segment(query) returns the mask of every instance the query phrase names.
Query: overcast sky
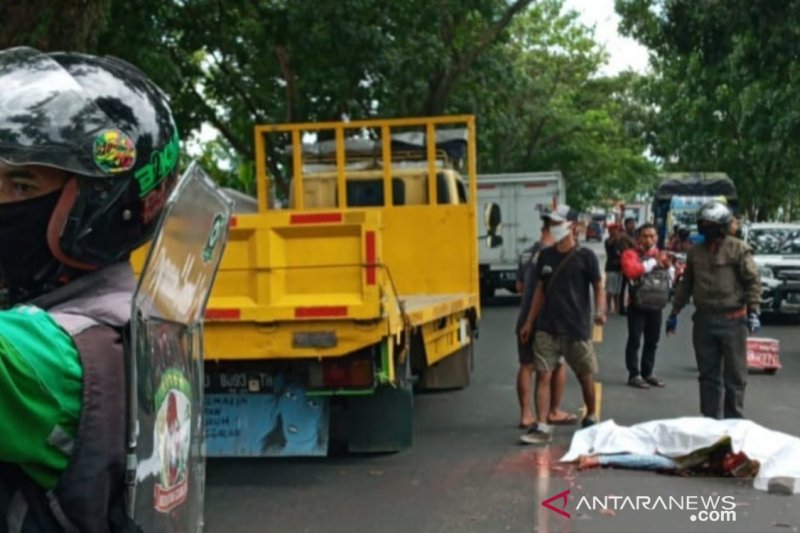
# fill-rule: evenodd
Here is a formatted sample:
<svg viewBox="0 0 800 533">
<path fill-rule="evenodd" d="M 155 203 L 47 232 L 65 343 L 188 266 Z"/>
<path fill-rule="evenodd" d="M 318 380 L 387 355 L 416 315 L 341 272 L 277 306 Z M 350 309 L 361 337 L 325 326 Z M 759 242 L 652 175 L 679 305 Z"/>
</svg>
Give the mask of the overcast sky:
<svg viewBox="0 0 800 533">
<path fill-rule="evenodd" d="M 617 30 L 619 17 L 614 10 L 614 0 L 565 0 L 565 7 L 573 9 L 580 13 L 582 22 L 588 26 L 595 26 L 595 34 L 597 41 L 605 46 L 610 57 L 608 63 L 603 70 L 603 74 L 614 74 L 629 68 L 639 72 L 644 72 L 647 67 L 647 49 L 634 40 L 620 36 Z"/>
</svg>

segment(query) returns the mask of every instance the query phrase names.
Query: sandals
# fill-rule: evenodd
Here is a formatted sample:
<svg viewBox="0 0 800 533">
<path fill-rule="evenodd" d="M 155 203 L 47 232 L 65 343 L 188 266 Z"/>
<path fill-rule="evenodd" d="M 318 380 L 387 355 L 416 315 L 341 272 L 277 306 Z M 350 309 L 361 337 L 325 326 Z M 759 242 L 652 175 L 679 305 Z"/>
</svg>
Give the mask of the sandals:
<svg viewBox="0 0 800 533">
<path fill-rule="evenodd" d="M 572 425 L 577 423 L 577 415 L 570 413 L 566 413 L 564 417 L 556 419 L 549 416 L 548 417 L 547 423 L 553 425 Z"/>
</svg>

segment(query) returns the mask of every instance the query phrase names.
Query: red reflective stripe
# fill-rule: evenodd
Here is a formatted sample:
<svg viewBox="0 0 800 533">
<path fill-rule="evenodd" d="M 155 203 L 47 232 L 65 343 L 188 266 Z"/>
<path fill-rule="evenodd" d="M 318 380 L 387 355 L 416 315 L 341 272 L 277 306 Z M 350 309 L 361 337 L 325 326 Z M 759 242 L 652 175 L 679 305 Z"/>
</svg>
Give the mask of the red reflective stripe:
<svg viewBox="0 0 800 533">
<path fill-rule="evenodd" d="M 237 227 L 238 223 L 238 219 L 236 216 L 232 216 L 230 219 L 229 223 L 229 227 L 232 228 Z"/>
<path fill-rule="evenodd" d="M 524 184 L 525 188 L 542 188 L 547 187 L 547 183 L 526 183 L 528 184 Z"/>
<path fill-rule="evenodd" d="M 366 270 L 366 281 L 367 285 L 375 285 L 376 281 L 376 267 L 374 266 L 376 261 L 376 236 L 374 231 L 367 231 L 365 235 L 365 245 L 366 261 L 367 265 Z"/>
<path fill-rule="evenodd" d="M 479 189 L 493 189 L 497 187 L 494 185 L 480 185 L 480 184 L 476 187 Z"/>
<path fill-rule="evenodd" d="M 301 307 L 295 308 L 295 318 L 321 318 L 344 317 L 348 316 L 348 308 L 345 306 L 321 306 L 319 307 Z"/>
<path fill-rule="evenodd" d="M 342 222 L 343 218 L 342 213 L 312 213 L 308 214 L 294 214 L 290 216 L 290 224 L 308 224 L 331 223 L 335 223 Z"/>
<path fill-rule="evenodd" d="M 240 309 L 211 308 L 207 308 L 204 316 L 206 319 L 219 320 L 237 320 L 241 318 L 241 313 Z"/>
</svg>

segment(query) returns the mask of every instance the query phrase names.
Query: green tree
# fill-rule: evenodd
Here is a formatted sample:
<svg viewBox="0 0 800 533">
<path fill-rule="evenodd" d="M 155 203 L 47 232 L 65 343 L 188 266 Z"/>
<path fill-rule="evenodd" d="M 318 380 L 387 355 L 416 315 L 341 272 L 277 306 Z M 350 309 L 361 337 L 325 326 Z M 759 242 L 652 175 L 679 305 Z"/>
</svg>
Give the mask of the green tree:
<svg viewBox="0 0 800 533">
<path fill-rule="evenodd" d="M 390 2 L 386 0 L 343 0 L 336 2 L 293 2 L 274 0 L 228 3 L 206 0 L 165 3 L 158 0 L 132 0 L 126 4 L 140 18 L 122 27 L 108 27 L 100 41 L 102 48 L 141 66 L 174 97 L 180 123 L 193 129 L 206 121 L 218 129 L 228 145 L 243 159 L 252 161 L 252 128 L 255 123 L 311 121 L 378 116 L 422 115 L 442 112 L 459 82 L 473 67 L 478 58 L 499 39 L 516 14 L 524 10 L 533 0 L 460 0 Z"/>
<path fill-rule="evenodd" d="M 798 198 L 797 173 L 800 153 L 795 140 L 800 132 L 800 57 L 796 52 L 800 29 L 800 2 L 793 0 L 782 2 L 735 0 L 723 2 L 708 0 L 617 0 L 616 7 L 623 20 L 622 30 L 650 48 L 655 76 L 643 91 L 653 110 L 648 135 L 654 153 L 663 159 L 666 168 L 680 170 L 713 170 L 727 172 L 735 181 L 742 204 L 753 218 L 763 219 L 773 216 L 779 208 L 796 206 Z"/>
<path fill-rule="evenodd" d="M 488 56 L 459 96 L 480 119 L 479 165 L 483 172 L 504 172 L 550 170 L 562 170 L 567 181 L 568 202 L 581 208 L 604 198 L 629 199 L 651 185 L 656 170 L 642 155 L 646 146 L 641 133 L 641 107 L 633 89 L 640 79 L 629 72 L 613 77 L 600 76 L 599 71 L 606 58 L 605 53 L 597 44 L 590 29 L 577 22 L 577 13 L 564 11 L 562 0 L 541 1 L 515 20 L 509 40 Z"/>
<path fill-rule="evenodd" d="M 114 8 L 114 16 L 99 20 L 86 40 L 93 52 L 119 56 L 144 69 L 169 95 L 184 137 L 207 122 L 221 134 L 201 148 L 201 157 L 219 181 L 245 190 L 251 188 L 254 123 L 317 121 L 331 119 L 474 113 L 478 118 L 479 163 L 482 173 L 559 169 L 566 173 L 571 203 L 582 206 L 604 196 L 624 197 L 638 190 L 652 168 L 642 156 L 643 146 L 634 121 L 638 104 L 630 97 L 635 76 L 604 78 L 597 74 L 604 58 L 590 30 L 578 24 L 574 13 L 564 13 L 563 0 L 409 0 L 401 3 L 384 0 L 341 0 L 337 2 L 291 2 L 287 0 L 253 0 L 245 2 L 223 2 L 208 0 L 126 0 L 123 12 L 121 0 L 94 0 L 100 5 L 105 1 Z M 24 42 L 26 29 L 14 37 Z M 277 184 L 285 192 L 286 179 Z"/>
<path fill-rule="evenodd" d="M 65 0 L 58 2 L 47 0 L 12 0 L 0 2 L 0 49 L 16 46 L 28 46 L 45 51 L 57 51 L 61 50 L 88 51 L 96 41 L 98 34 L 97 29 L 105 26 L 110 10 L 111 0 Z"/>
</svg>

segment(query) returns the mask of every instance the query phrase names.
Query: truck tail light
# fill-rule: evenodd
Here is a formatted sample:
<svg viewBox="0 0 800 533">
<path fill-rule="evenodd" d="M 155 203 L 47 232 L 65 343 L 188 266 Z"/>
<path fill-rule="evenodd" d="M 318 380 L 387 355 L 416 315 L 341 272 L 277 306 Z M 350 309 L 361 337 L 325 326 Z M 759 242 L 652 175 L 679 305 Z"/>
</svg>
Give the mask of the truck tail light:
<svg viewBox="0 0 800 533">
<path fill-rule="evenodd" d="M 312 364 L 309 370 L 309 388 L 314 389 L 366 389 L 374 387 L 375 377 L 374 363 L 371 357 L 357 356 L 351 356 L 344 358 L 327 358 Z"/>
</svg>

